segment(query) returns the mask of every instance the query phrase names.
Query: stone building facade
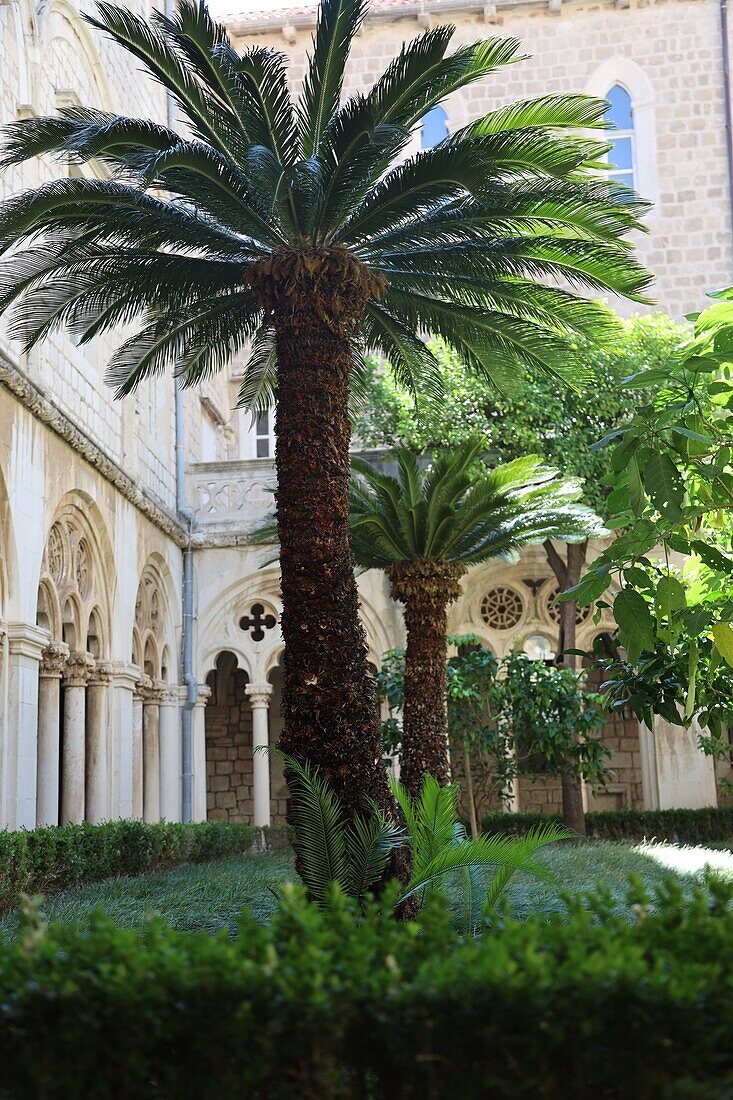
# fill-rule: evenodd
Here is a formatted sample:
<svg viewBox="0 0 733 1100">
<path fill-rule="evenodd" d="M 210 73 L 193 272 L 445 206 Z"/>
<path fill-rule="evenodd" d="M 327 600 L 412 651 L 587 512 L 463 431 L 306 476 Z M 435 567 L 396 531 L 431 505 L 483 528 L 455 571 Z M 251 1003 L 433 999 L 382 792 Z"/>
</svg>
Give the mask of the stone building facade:
<svg viewBox="0 0 733 1100">
<path fill-rule="evenodd" d="M 142 385 L 134 397 L 116 403 L 103 379 L 112 340 L 83 349 L 61 332 L 26 356 L 0 326 L 0 823 L 12 827 L 124 816 L 179 820 L 182 813 L 181 721 L 185 705 L 193 708 L 193 815 L 265 822 L 283 817 L 286 794 L 277 762 L 254 750 L 279 738 L 280 653 L 278 572 L 248 540 L 248 531 L 272 504 L 272 419 L 236 412 L 237 363 L 185 399 L 183 417 L 175 418 L 173 383 L 164 377 Z M 733 282 L 722 65 L 717 0 L 543 0 L 539 2 L 397 4 L 379 0 L 357 41 L 348 89 L 372 80 L 403 41 L 444 16 L 457 24 L 458 42 L 489 34 L 517 34 L 534 58 L 448 104 L 447 129 L 502 101 L 554 90 L 627 91 L 633 108 L 632 165 L 640 191 L 657 201 L 641 254 L 658 275 L 658 304 L 677 318 L 702 305 L 702 291 Z M 79 102 L 125 113 L 165 118 L 165 103 L 154 83 L 142 81 L 129 60 L 83 24 L 76 0 L 0 0 L 0 123 Z M 487 565 L 467 574 L 462 598 L 451 608 L 451 632 L 479 634 L 500 656 L 516 644 L 552 653 L 558 629 L 549 602 L 554 583 L 541 549 L 534 549 L 515 566 Z M 712 766 L 679 730 L 646 731 L 627 721 L 607 735 L 616 759 L 615 805 L 706 805 L 716 800 Z M 297 81 L 312 27 L 312 12 L 304 10 L 229 20 L 238 46 L 267 41 L 290 54 Z M 380 573 L 361 576 L 362 615 L 373 663 L 404 638 L 401 616 Z M 181 655 L 183 555 L 192 552 L 194 682 L 184 685 Z M 63 165 L 31 163 L 0 178 L 2 197 L 58 175 Z M 552 790 L 527 781 L 517 805 L 552 804 Z M 176 442 L 185 449 L 185 484 L 177 484 Z M 587 619 L 580 626 L 579 644 L 589 643 L 599 628 Z M 195 513 L 192 525 L 177 508 L 183 499 Z"/>
</svg>

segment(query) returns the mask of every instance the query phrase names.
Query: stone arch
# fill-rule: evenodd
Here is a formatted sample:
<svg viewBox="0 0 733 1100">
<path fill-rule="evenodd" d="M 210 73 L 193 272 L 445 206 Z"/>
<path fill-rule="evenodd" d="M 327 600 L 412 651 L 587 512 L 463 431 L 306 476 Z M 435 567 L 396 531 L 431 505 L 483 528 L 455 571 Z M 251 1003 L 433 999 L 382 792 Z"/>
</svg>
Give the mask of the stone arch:
<svg viewBox="0 0 733 1100">
<path fill-rule="evenodd" d="M 239 579 L 217 595 L 215 601 L 200 614 L 197 637 L 204 642 L 196 663 L 198 679 L 203 682 L 214 664 L 217 655 L 224 649 L 235 654 L 241 667 L 245 669 L 253 682 L 265 682 L 274 657 L 282 648 L 282 636 L 279 625 L 283 605 L 279 592 L 279 571 L 275 567 L 254 572 Z M 270 614 L 275 625 L 263 624 L 259 631 L 254 627 L 255 605 L 261 605 L 260 621 Z M 250 619 L 252 624 L 246 631 L 241 624 L 244 619 Z"/>
<path fill-rule="evenodd" d="M 52 639 L 66 641 L 64 630 L 70 635 L 73 627 L 73 648 L 85 651 L 89 624 L 94 613 L 99 659 L 108 659 L 111 633 L 111 611 L 116 580 L 112 545 L 100 511 L 91 499 L 84 494 L 75 491 L 66 495 L 56 509 L 49 527 L 41 567 L 38 604 L 44 606 L 53 630 Z"/>
<path fill-rule="evenodd" d="M 247 689 L 251 682 L 248 672 L 240 663 L 237 654 L 224 647 L 216 656 L 206 677 L 206 684 L 210 691 L 205 714 L 206 815 L 208 820 L 220 820 L 253 824 L 254 814 L 253 782 L 254 777 L 253 724 Z"/>
<path fill-rule="evenodd" d="M 159 555 L 151 554 L 143 566 L 138 584 L 132 633 L 132 645 L 133 663 L 147 674 L 157 680 L 162 678 L 163 652 L 167 653 L 168 680 L 178 682 L 177 663 L 173 656 L 177 651 L 172 609 L 174 598 L 169 570 Z M 146 653 L 151 653 L 152 671 L 145 669 Z"/>
<path fill-rule="evenodd" d="M 49 64 L 57 69 L 57 80 L 66 82 L 56 85 L 57 94 L 75 93 L 81 105 L 97 107 L 114 112 L 114 101 L 94 34 L 84 22 L 79 11 L 70 0 L 52 0 L 44 9 L 40 26 L 41 45 L 49 56 Z M 72 55 L 82 63 L 84 80 L 77 65 L 73 70 L 69 62 Z M 54 56 L 54 46 L 60 42 L 64 45 L 56 51 L 58 56 Z"/>
</svg>

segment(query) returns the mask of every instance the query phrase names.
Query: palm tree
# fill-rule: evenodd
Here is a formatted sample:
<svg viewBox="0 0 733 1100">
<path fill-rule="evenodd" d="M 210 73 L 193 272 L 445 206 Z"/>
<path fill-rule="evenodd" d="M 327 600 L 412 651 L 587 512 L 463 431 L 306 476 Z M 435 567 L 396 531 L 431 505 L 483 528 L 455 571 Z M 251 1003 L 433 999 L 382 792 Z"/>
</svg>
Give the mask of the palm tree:
<svg viewBox="0 0 733 1100">
<path fill-rule="evenodd" d="M 471 367 L 504 384 L 528 365 L 568 380 L 583 373 L 572 348 L 575 333 L 608 338 L 607 312 L 566 288 L 608 290 L 639 300 L 650 277 L 633 259 L 625 236 L 638 225 L 643 204 L 599 171 L 608 143 L 588 132 L 603 126 L 604 102 L 582 96 L 552 96 L 505 106 L 460 129 L 431 149 L 404 156 L 422 116 L 446 97 L 520 59 L 517 40 L 495 38 L 449 50 L 453 28 L 431 29 L 403 47 L 371 89 L 341 99 L 349 48 L 366 13 L 366 0 L 323 0 L 305 80 L 297 102 L 291 97 L 285 55 L 256 45 L 238 53 L 200 0 L 181 0 L 174 16 L 153 12 L 148 20 L 104 1 L 86 21 L 128 52 L 174 98 L 182 132 L 156 122 L 70 105 L 56 118 L 30 118 L 6 126 L 3 165 L 14 165 L 41 154 L 54 154 L 66 164 L 101 163 L 108 178 L 62 178 L 14 196 L 0 206 L 0 251 L 14 250 L 0 277 L 0 312 L 15 304 L 11 333 L 29 350 L 57 324 L 68 325 L 82 343 L 120 324 L 138 324 L 109 361 L 108 380 L 123 397 L 143 379 L 172 368 L 181 385 L 193 385 L 250 348 L 240 403 L 258 410 L 276 401 L 278 515 L 285 643 L 283 747 L 300 761 L 309 756 L 338 793 L 348 814 L 369 795 L 385 806 L 390 798 L 380 760 L 379 735 L 348 537 L 349 390 L 359 383 L 365 349 L 382 354 L 415 392 L 435 384 L 436 365 L 419 333 L 442 335 Z"/>
<path fill-rule="evenodd" d="M 422 469 L 416 455 L 405 447 L 394 452 L 398 476 L 383 474 L 366 461 L 354 458 L 351 498 L 352 549 L 359 567 L 384 569 L 390 578 L 392 597 L 404 605 L 407 642 L 405 657 L 401 782 L 414 797 L 420 794 L 425 773 L 431 774 L 443 785 L 450 780 L 445 696 L 447 607 L 462 594 L 460 579 L 469 566 L 497 557 L 514 561 L 521 546 L 554 538 L 572 542 L 603 533 L 601 521 L 590 509 L 577 503 L 583 488 L 578 479 L 562 479 L 537 456 L 521 458 L 488 470 L 480 460 L 484 442 L 478 437 L 438 456 L 428 469 Z"/>
</svg>

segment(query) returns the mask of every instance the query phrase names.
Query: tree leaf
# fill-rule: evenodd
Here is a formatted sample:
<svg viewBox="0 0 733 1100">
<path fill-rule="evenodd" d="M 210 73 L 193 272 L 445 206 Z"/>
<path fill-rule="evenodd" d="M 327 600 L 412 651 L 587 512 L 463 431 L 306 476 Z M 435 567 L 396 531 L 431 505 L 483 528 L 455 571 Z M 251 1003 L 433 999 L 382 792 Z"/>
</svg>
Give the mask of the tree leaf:
<svg viewBox="0 0 733 1100">
<path fill-rule="evenodd" d="M 625 588 L 615 597 L 613 611 L 619 630 L 620 641 L 626 650 L 629 662 L 635 664 L 643 650 L 653 651 L 655 647 L 654 626 L 649 605 L 639 593 L 632 589 Z"/>
<path fill-rule="evenodd" d="M 733 626 L 725 621 L 714 624 L 712 629 L 715 646 L 718 651 L 730 667 L 733 667 Z"/>
<path fill-rule="evenodd" d="M 668 454 L 653 452 L 648 460 L 644 469 L 643 478 L 645 488 L 657 510 L 672 521 L 680 519 L 682 514 L 682 503 L 684 496 L 684 484 L 677 468 Z"/>
</svg>

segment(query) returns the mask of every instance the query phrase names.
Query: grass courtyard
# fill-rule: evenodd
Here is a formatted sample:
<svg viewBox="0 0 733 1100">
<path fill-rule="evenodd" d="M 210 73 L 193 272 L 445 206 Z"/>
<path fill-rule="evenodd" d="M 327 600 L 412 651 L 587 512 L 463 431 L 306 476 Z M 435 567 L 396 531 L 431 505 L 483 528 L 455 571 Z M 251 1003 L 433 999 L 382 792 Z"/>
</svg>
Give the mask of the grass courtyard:
<svg viewBox="0 0 733 1100">
<path fill-rule="evenodd" d="M 42 910 L 49 921 L 85 926 L 94 910 L 102 910 L 124 928 L 140 928 L 152 914 L 159 914 L 174 928 L 187 931 L 201 930 L 213 933 L 225 928 L 233 933 L 244 908 L 265 922 L 275 906 L 278 884 L 296 879 L 291 851 L 270 854 L 239 856 L 196 865 L 184 865 L 168 872 L 116 878 L 66 891 L 47 900 Z M 558 844 L 542 851 L 538 858 L 555 874 L 560 889 L 526 876 L 517 876 L 507 891 L 512 913 L 521 919 L 533 912 L 549 913 L 563 909 L 562 893 L 579 894 L 601 884 L 623 901 L 630 873 L 638 874 L 646 887 L 652 888 L 671 873 L 690 888 L 700 879 L 707 865 L 733 880 L 733 854 L 730 850 L 665 844 L 592 841 L 578 844 Z M 0 918 L 1 933 L 12 937 L 18 925 L 17 911 Z"/>
</svg>

